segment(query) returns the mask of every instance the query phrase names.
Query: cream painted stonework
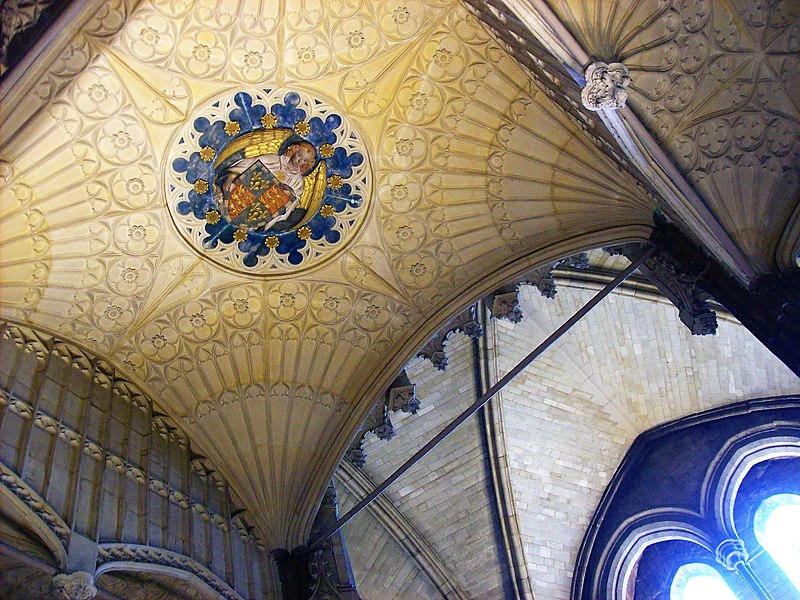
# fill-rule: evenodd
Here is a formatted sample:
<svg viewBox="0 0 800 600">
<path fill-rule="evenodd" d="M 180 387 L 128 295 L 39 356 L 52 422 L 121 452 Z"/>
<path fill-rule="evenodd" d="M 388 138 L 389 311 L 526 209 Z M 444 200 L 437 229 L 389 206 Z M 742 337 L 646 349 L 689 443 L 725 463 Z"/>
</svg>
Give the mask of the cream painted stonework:
<svg viewBox="0 0 800 600">
<path fill-rule="evenodd" d="M 56 332 L 115 364 L 184 427 L 197 446 L 221 468 L 271 548 L 303 544 L 318 498 L 354 431 L 372 403 L 412 355 L 451 315 L 513 274 L 575 251 L 616 241 L 647 238 L 655 201 L 629 175 L 620 171 L 495 42 L 464 8 L 455 2 L 185 2 L 109 3 L 43 74 L 30 101 L 3 108 L 0 159 L 0 317 Z M 216 94 L 259 85 L 307 90 L 341 112 L 361 132 L 374 172 L 369 209 L 361 229 L 346 250 L 310 273 L 263 282 L 224 270 L 186 246 L 169 219 L 160 181 L 169 162 L 170 141 L 196 109 Z"/>
</svg>

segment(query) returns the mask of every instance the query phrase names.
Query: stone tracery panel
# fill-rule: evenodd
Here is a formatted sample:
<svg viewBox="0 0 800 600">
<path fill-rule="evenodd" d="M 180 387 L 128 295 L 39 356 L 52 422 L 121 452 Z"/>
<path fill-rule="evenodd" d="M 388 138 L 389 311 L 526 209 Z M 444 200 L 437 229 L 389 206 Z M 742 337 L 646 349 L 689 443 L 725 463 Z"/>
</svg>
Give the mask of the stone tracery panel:
<svg viewBox="0 0 800 600">
<path fill-rule="evenodd" d="M 798 85 L 798 7 L 792 2 L 741 2 L 723 3 L 701 0 L 664 2 L 633 0 L 621 4 L 609 2 L 553 3 L 555 11 L 588 53 L 604 60 L 624 62 L 631 74 L 629 103 L 654 136 L 669 150 L 674 160 L 757 269 L 767 273 L 782 258 L 775 256 L 781 233 L 797 207 L 797 196 L 800 185 L 797 156 L 800 151 L 800 110 L 792 96 Z"/>
</svg>

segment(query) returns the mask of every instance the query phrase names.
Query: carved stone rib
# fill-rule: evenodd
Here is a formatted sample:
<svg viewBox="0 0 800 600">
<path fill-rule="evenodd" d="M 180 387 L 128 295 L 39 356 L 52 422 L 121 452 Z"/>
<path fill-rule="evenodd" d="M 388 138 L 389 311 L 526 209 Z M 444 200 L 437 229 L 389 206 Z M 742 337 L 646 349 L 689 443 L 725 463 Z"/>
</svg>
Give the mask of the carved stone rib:
<svg viewBox="0 0 800 600">
<path fill-rule="evenodd" d="M 455 577 L 425 538 L 385 496 L 380 496 L 366 508 L 383 526 L 389 534 L 414 560 L 420 568 L 430 579 L 445 599 L 466 600 L 468 596 L 461 587 Z M 336 472 L 336 477 L 349 492 L 360 498 L 369 494 L 375 487 L 371 480 L 359 469 L 343 461 Z"/>
</svg>

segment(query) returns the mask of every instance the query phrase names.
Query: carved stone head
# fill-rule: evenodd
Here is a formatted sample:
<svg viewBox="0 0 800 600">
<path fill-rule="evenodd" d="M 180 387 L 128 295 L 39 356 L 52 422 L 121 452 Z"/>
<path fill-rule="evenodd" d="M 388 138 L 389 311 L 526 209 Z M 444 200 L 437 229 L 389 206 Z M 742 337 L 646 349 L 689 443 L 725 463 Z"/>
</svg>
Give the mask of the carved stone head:
<svg viewBox="0 0 800 600">
<path fill-rule="evenodd" d="M 68 574 L 63 573 L 55 576 L 53 580 L 53 590 L 55 597 L 61 600 L 90 600 L 96 595 L 97 591 L 94 585 L 94 578 L 92 574 L 84 571 L 79 571 Z"/>
</svg>

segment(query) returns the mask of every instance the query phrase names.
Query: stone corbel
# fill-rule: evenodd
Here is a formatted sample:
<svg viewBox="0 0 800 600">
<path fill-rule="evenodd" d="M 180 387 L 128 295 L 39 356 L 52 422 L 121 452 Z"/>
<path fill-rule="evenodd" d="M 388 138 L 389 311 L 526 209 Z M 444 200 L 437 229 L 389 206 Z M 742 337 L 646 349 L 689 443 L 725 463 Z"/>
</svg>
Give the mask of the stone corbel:
<svg viewBox="0 0 800 600">
<path fill-rule="evenodd" d="M 404 369 L 387 389 L 384 395 L 383 401 L 375 404 L 345 454 L 345 459 L 359 468 L 363 467 L 366 462 L 366 455 L 363 449 L 363 443 L 367 433 L 372 432 L 380 439 L 388 441 L 395 436 L 395 430 L 391 421 L 390 412 L 401 412 L 415 414 L 419 408 L 420 403 L 416 396 L 416 386 L 410 380 Z"/>
<path fill-rule="evenodd" d="M 498 289 L 487 297 L 487 302 L 492 316 L 498 319 L 505 319 L 515 323 L 521 322 L 523 315 L 522 310 L 519 304 L 519 285 L 524 283 L 536 287 L 542 296 L 552 299 L 556 296 L 557 290 L 553 270 L 557 268 L 568 269 L 587 269 L 589 265 L 589 258 L 587 252 L 581 252 L 576 254 L 530 271 L 521 277 Z"/>
<path fill-rule="evenodd" d="M 518 284 L 500 287 L 488 297 L 487 302 L 491 315 L 497 319 L 505 319 L 513 323 L 518 323 L 522 320 L 523 316 L 522 310 L 519 303 Z"/>
<path fill-rule="evenodd" d="M 452 334 L 458 332 L 462 332 L 469 337 L 473 339 L 477 339 L 482 335 L 483 331 L 481 326 L 476 319 L 476 308 L 474 304 L 460 314 L 429 340 L 427 344 L 418 352 L 417 356 L 431 361 L 437 369 L 445 371 L 448 363 L 448 358 L 445 351 L 445 345 L 448 337 Z"/>
<path fill-rule="evenodd" d="M 707 302 L 710 296 L 700 284 L 702 273 L 683 265 L 665 249 L 659 248 L 640 268 L 640 272 L 667 298 L 678 308 L 679 317 L 693 335 L 712 335 L 716 333 L 717 325 L 716 313 L 710 308 Z M 626 244 L 604 248 L 611 255 L 623 255 L 630 260 L 635 260 L 644 251 L 645 246 L 638 244 Z"/>
<path fill-rule="evenodd" d="M 374 432 L 380 439 L 388 441 L 394 437 L 395 431 L 393 426 L 389 417 L 388 408 L 385 402 L 379 402 L 373 407 L 364 423 L 345 454 L 345 458 L 358 467 L 363 467 L 366 462 L 366 455 L 363 449 L 363 443 L 367 433 Z"/>
<path fill-rule="evenodd" d="M 557 291 L 555 280 L 552 274 L 552 266 L 545 266 L 530 272 L 526 275 L 524 283 L 527 283 L 537 288 L 542 296 L 549 299 L 555 298 Z"/>
<path fill-rule="evenodd" d="M 592 111 L 609 110 L 619 110 L 625 107 L 628 95 L 627 88 L 631 81 L 628 70 L 623 63 L 616 62 L 612 63 L 598 62 L 593 62 L 586 67 L 585 76 L 586 82 L 582 90 L 581 97 L 584 107 Z"/>
<path fill-rule="evenodd" d="M 389 410 L 393 412 L 401 411 L 408 413 L 415 414 L 419 408 L 420 403 L 416 396 L 416 387 L 410 380 L 404 369 L 397 378 L 390 385 L 386 393 L 386 404 Z"/>
<path fill-rule="evenodd" d="M 94 585 L 94 575 L 85 571 L 77 571 L 72 573 L 63 573 L 55 575 L 53 582 L 53 590 L 55 597 L 61 600 L 89 600 L 97 595 L 97 589 Z"/>
</svg>

